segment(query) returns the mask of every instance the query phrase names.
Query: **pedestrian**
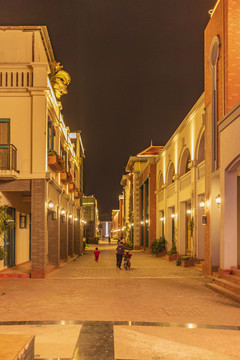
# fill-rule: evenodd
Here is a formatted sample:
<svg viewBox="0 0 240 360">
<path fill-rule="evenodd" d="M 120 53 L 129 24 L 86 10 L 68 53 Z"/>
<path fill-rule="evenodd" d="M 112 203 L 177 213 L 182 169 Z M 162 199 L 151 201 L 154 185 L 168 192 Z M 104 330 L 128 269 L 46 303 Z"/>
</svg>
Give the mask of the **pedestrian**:
<svg viewBox="0 0 240 360">
<path fill-rule="evenodd" d="M 95 261 L 98 262 L 100 252 L 96 246 L 95 252 L 94 250 Z"/>
<path fill-rule="evenodd" d="M 116 249 L 116 254 L 117 266 L 120 270 L 121 269 L 121 265 L 124 252 L 124 246 L 122 242 L 120 242 Z"/>
</svg>

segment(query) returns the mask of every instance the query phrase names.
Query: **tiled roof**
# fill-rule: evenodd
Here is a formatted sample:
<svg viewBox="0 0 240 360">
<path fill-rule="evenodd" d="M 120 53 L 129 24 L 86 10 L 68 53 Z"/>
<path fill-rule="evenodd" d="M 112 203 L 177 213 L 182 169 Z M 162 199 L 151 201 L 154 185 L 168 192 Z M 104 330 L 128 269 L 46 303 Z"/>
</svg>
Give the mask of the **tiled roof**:
<svg viewBox="0 0 240 360">
<path fill-rule="evenodd" d="M 162 146 L 153 146 L 151 143 L 150 147 L 149 147 L 138 154 L 136 155 L 139 157 L 146 156 L 144 157 L 154 156 L 158 156 L 162 151 L 164 147 Z"/>
</svg>

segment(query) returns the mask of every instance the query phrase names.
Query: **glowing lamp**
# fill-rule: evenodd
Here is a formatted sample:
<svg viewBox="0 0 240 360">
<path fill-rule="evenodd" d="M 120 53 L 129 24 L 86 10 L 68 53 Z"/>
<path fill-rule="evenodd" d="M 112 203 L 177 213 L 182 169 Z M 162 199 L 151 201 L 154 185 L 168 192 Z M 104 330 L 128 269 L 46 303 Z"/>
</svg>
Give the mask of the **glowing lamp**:
<svg viewBox="0 0 240 360">
<path fill-rule="evenodd" d="M 219 193 L 215 199 L 217 206 L 220 207 L 221 203 L 221 197 Z"/>
<path fill-rule="evenodd" d="M 53 202 L 50 200 L 48 204 L 49 209 L 52 209 L 54 206 Z"/>
</svg>

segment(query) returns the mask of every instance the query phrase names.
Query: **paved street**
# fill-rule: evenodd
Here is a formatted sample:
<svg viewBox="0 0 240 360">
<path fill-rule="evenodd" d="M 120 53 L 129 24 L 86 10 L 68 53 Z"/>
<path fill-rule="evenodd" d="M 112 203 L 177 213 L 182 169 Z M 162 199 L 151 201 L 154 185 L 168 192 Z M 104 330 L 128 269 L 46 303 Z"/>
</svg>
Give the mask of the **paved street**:
<svg viewBox="0 0 240 360">
<path fill-rule="evenodd" d="M 98 245 L 101 252 L 99 262 L 94 261 L 92 244 L 85 254 L 48 275 L 46 279 L 0 279 L 0 289 L 1 333 L 30 333 L 36 335 L 36 358 L 41 359 L 53 358 L 70 359 L 75 352 L 74 359 L 140 359 L 240 359 L 240 305 L 206 288 L 205 284 L 207 280 L 197 271 L 190 268 L 177 267 L 175 263 L 169 263 L 163 259 L 138 251 L 133 251 L 131 271 L 119 270 L 116 266 L 115 252 L 116 244 L 105 244 Z M 96 345 L 101 344 L 101 351 Z"/>
</svg>

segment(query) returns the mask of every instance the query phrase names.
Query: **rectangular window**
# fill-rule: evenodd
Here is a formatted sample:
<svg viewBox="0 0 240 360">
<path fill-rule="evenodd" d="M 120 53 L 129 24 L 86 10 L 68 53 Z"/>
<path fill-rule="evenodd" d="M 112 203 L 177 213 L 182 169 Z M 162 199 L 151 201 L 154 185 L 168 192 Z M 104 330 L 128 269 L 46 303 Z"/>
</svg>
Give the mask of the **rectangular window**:
<svg viewBox="0 0 240 360">
<path fill-rule="evenodd" d="M 0 144 L 3 145 L 9 145 L 10 143 L 10 120 L 8 119 L 0 119 Z"/>
<path fill-rule="evenodd" d="M 10 119 L 0 119 L 0 169 L 2 170 L 6 170 L 10 169 Z"/>
<path fill-rule="evenodd" d="M 66 165 L 68 165 L 67 158 L 67 152 L 64 150 L 62 150 L 62 156 L 64 161 L 65 169 L 68 170 L 68 166 Z"/>
<path fill-rule="evenodd" d="M 48 151 L 53 150 L 54 148 L 54 133 L 53 124 L 51 120 L 48 120 Z"/>
</svg>

